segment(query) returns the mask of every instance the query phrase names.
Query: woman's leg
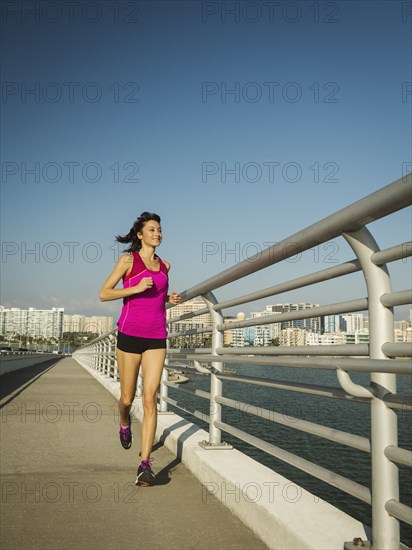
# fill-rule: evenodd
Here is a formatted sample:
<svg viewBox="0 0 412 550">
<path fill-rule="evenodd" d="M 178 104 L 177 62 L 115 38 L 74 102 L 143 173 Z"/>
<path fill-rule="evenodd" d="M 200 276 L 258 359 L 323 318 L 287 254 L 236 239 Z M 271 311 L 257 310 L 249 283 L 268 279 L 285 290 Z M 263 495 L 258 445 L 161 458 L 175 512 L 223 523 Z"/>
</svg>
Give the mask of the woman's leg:
<svg viewBox="0 0 412 550">
<path fill-rule="evenodd" d="M 143 352 L 142 372 L 143 382 L 143 396 L 142 400 L 143 404 L 144 414 L 142 425 L 142 437 L 141 460 L 148 460 L 152 449 L 157 423 L 157 391 L 160 384 L 161 377 L 166 355 L 166 349 L 153 349 Z"/>
<path fill-rule="evenodd" d="M 125 428 L 128 424 L 128 418 L 131 407 L 135 397 L 140 364 L 141 364 L 142 355 L 138 354 L 124 352 L 116 348 L 117 360 L 120 380 L 121 394 L 118 405 L 121 423 Z"/>
</svg>

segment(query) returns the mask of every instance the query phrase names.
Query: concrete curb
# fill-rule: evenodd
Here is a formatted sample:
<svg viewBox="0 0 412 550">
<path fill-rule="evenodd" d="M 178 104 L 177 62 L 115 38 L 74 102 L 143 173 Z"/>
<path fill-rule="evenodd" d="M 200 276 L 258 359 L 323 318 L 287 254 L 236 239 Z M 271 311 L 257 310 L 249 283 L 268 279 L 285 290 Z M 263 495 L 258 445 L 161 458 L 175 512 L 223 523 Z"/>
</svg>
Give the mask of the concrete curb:
<svg viewBox="0 0 412 550">
<path fill-rule="evenodd" d="M 155 440 L 166 446 L 192 473 L 202 484 L 202 494 L 197 496 L 205 501 L 213 495 L 221 501 L 271 549 L 288 550 L 304 549 L 321 550 L 342 550 L 346 541 L 352 541 L 356 536 L 366 540 L 370 534 L 360 522 L 251 458 L 235 449 L 225 450 L 204 450 L 198 443 L 209 438 L 207 432 L 176 414 L 159 414 Z M 97 380 L 118 400 L 120 395 L 120 383 L 101 375 L 74 357 L 72 357 Z M 132 415 L 141 422 L 143 417 L 142 398 L 135 398 Z"/>
</svg>

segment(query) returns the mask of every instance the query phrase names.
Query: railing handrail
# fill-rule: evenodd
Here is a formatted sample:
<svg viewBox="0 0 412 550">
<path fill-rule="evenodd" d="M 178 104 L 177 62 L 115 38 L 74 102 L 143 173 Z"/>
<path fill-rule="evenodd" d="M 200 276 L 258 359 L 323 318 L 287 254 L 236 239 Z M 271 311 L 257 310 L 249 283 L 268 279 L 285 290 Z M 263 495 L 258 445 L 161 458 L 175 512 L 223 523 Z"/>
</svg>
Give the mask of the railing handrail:
<svg viewBox="0 0 412 550">
<path fill-rule="evenodd" d="M 209 423 L 209 448 L 221 448 L 221 430 L 231 434 L 333 485 L 337 477 L 335 473 L 274 446 L 222 421 L 220 415 L 222 406 L 234 406 L 230 396 L 222 397 L 222 383 L 226 379 L 249 384 L 265 385 L 279 390 L 300 392 L 330 398 L 360 402 L 371 406 L 372 432 L 370 446 L 372 466 L 372 491 L 346 478 L 338 476 L 344 490 L 366 502 L 372 502 L 374 544 L 382 550 L 391 550 L 400 545 L 398 520 L 407 521 L 411 509 L 399 502 L 396 462 L 410 467 L 412 453 L 397 446 L 396 410 L 411 410 L 402 406 L 403 396 L 396 394 L 396 375 L 411 374 L 409 362 L 393 359 L 395 355 L 408 358 L 412 353 L 411 345 L 393 342 L 393 306 L 412 302 L 411 290 L 393 291 L 385 262 L 391 262 L 412 255 L 412 243 L 402 243 L 381 251 L 365 226 L 412 204 L 412 173 L 404 177 L 283 240 L 255 256 L 227 269 L 180 293 L 185 302 L 200 295 L 207 307 L 168 320 L 169 325 L 207 313 L 211 315 L 211 326 L 169 332 L 168 339 L 180 336 L 212 333 L 212 346 L 207 348 L 168 348 L 167 362 L 161 385 L 160 410 L 165 412 L 169 404 Z M 223 345 L 223 332 L 228 330 L 365 310 L 369 309 L 370 343 L 320 346 L 278 347 L 261 347 L 228 348 Z M 271 314 L 235 322 L 225 322 L 220 312 L 223 308 L 248 302 L 362 270 L 367 283 L 367 297 L 315 307 L 310 309 L 278 314 Z M 345 238 L 355 252 L 356 258 L 348 262 L 219 303 L 212 292 L 216 289 L 338 236 Z M 226 363 L 335 370 L 341 388 L 293 382 L 272 381 L 225 373 L 221 366 Z M 181 390 L 211 401 L 210 416 L 181 404 L 167 395 L 167 387 L 178 387 L 167 381 L 167 368 L 173 368 L 173 360 L 192 362 L 197 371 L 210 377 L 210 392 Z M 117 380 L 118 376 L 115 349 L 115 330 L 97 338 L 74 353 L 79 359 Z M 331 436 L 331 431 L 313 423 L 302 422 L 298 428 L 303 431 Z M 365 386 L 352 382 L 350 372 L 370 373 L 370 386 Z M 368 439 L 354 437 L 353 441 L 364 450 L 369 449 Z M 334 437 L 350 443 L 351 435 L 337 431 Z M 199 362 L 211 363 L 211 367 L 202 367 Z M 260 414 L 269 414 L 260 407 Z"/>
</svg>

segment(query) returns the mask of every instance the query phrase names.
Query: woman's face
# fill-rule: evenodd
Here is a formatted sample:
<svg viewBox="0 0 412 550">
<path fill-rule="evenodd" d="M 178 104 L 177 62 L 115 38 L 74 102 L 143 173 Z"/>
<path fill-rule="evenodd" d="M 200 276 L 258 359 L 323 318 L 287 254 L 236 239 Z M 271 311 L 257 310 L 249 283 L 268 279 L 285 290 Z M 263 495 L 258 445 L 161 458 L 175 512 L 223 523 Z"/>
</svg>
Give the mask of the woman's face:
<svg viewBox="0 0 412 550">
<path fill-rule="evenodd" d="M 150 246 L 159 246 L 162 240 L 162 232 L 160 224 L 154 220 L 150 220 L 144 223 L 142 231 L 137 234 L 138 237 L 141 241 L 143 243 Z"/>
</svg>

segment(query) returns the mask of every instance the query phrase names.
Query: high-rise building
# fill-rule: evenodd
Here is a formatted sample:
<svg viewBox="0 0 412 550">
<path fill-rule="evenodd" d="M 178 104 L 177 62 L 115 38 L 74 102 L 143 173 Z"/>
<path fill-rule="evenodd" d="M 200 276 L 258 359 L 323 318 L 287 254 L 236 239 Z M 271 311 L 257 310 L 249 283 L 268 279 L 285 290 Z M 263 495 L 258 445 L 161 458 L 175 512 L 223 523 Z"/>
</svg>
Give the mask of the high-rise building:
<svg viewBox="0 0 412 550">
<path fill-rule="evenodd" d="M 345 330 L 346 324 L 343 319 L 341 315 L 327 315 L 322 317 L 321 318 L 321 334 L 335 333 Z"/>
<path fill-rule="evenodd" d="M 250 327 L 240 327 L 236 328 L 225 330 L 224 335 L 224 344 L 229 345 L 233 347 L 243 347 L 246 345 L 250 345 L 251 341 L 250 332 Z M 245 320 L 246 315 L 242 312 L 239 312 L 235 318 L 225 318 L 225 323 L 230 322 L 237 322 Z"/>
<path fill-rule="evenodd" d="M 224 331 L 224 345 L 232 347 L 243 347 L 246 342 L 249 346 L 251 340 L 250 333 L 251 332 L 249 329 L 254 327 L 243 327 L 241 328 L 229 328 Z M 230 317 L 228 316 L 224 318 L 224 323 L 233 323 L 245 320 L 245 315 L 243 312 L 239 312 L 236 317 Z"/>
<path fill-rule="evenodd" d="M 281 329 L 294 328 L 305 329 L 312 332 L 321 332 L 321 320 L 318 316 L 316 317 L 286 321 L 281 321 Z M 305 310 L 319 307 L 319 304 L 315 304 L 308 302 L 303 303 L 289 303 L 270 305 L 266 306 L 266 310 L 272 313 L 286 313 Z"/>
<path fill-rule="evenodd" d="M 204 309 L 207 306 L 203 300 L 193 300 L 182 303 L 166 310 L 167 318 L 170 322 L 168 326 L 168 334 L 184 331 L 212 327 L 212 323 L 211 316 L 209 312 L 187 318 L 188 319 L 180 319 L 175 322 L 172 320 L 178 317 Z M 179 336 L 175 338 L 173 343 L 174 347 L 202 347 L 206 341 L 210 341 L 211 333 L 203 333 Z"/>
<path fill-rule="evenodd" d="M 272 344 L 274 340 L 279 338 L 280 335 L 281 325 L 280 323 L 272 323 L 265 325 L 255 325 L 254 329 L 253 346 L 267 346 Z M 252 312 L 250 317 L 254 318 L 276 314 L 281 313 L 276 311 L 275 312 L 271 310 L 271 306 L 266 306 L 266 310 L 259 312 Z"/>
<path fill-rule="evenodd" d="M 53 308 L 49 310 L 38 309 L 31 307 L 27 310 L 18 308 L 5 308 L 1 305 L 0 310 L 0 330 L 2 334 L 16 335 L 37 338 L 55 338 L 60 339 L 63 334 L 63 324 L 64 308 Z"/>
<path fill-rule="evenodd" d="M 83 332 L 83 322 L 84 316 L 82 315 L 75 314 L 71 315 L 64 315 L 64 333 L 78 333 Z"/>
<path fill-rule="evenodd" d="M 360 313 L 354 314 L 347 314 L 342 316 L 346 324 L 345 330 L 349 333 L 354 333 L 360 331 L 362 331 L 368 327 L 367 320 L 368 320 L 367 315 Z"/>
<path fill-rule="evenodd" d="M 113 328 L 113 317 L 105 316 L 88 316 L 73 314 L 75 315 L 64 315 L 64 332 L 67 333 L 92 333 L 100 335 L 110 332 Z"/>
<path fill-rule="evenodd" d="M 280 335 L 280 346 L 302 346 L 306 345 L 307 331 L 296 327 L 292 328 L 282 329 Z"/>
</svg>

